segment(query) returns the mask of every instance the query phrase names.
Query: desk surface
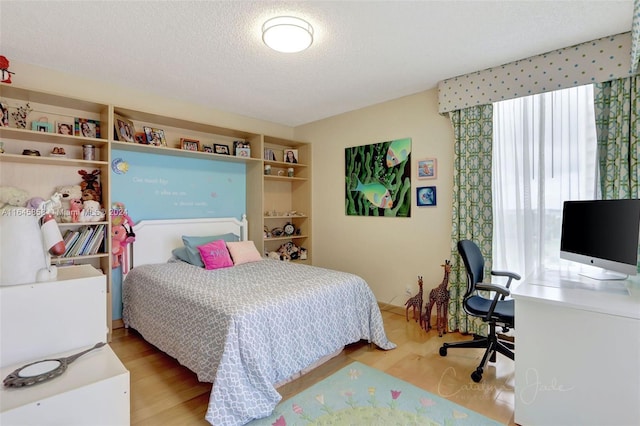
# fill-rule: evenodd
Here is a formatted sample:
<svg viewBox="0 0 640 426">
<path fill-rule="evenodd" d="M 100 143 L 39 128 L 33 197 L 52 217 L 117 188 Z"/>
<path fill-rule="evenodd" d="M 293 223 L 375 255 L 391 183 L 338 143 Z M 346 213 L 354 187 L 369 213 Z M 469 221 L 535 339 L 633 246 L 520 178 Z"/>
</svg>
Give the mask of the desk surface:
<svg viewBox="0 0 640 426">
<path fill-rule="evenodd" d="M 528 277 L 512 291 L 512 296 L 516 301 L 517 306 L 517 299 L 528 299 L 544 303 L 557 304 L 578 309 L 636 319 L 640 319 L 640 276 L 635 276 L 623 281 L 598 281 L 573 273 L 545 270 Z"/>
</svg>

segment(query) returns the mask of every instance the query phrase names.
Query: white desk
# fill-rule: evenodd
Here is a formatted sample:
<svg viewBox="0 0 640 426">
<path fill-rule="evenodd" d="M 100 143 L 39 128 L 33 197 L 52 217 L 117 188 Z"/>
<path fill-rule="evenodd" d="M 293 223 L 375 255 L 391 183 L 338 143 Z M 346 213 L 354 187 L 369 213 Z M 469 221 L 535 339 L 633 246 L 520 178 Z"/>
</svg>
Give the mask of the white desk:
<svg viewBox="0 0 640 426">
<path fill-rule="evenodd" d="M 597 282 L 588 278 L 548 271 L 527 279 L 511 293 L 515 300 L 516 372 L 515 422 L 521 425 L 640 425 L 640 281 L 637 277 L 623 282 Z"/>
</svg>

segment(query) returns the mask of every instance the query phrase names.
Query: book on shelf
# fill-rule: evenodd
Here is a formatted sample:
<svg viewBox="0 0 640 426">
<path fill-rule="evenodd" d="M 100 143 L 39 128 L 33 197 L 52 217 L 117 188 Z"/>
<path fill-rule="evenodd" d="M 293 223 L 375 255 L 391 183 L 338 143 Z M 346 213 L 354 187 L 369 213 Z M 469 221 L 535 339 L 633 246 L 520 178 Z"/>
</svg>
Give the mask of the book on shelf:
<svg viewBox="0 0 640 426">
<path fill-rule="evenodd" d="M 81 256 L 96 253 L 90 253 L 97 239 L 104 240 L 105 224 L 100 224 L 98 225 L 85 225 L 80 227 L 76 230 L 65 233 L 65 241 L 68 237 L 68 242 L 66 245 L 66 250 L 63 257 L 70 257 Z"/>
</svg>

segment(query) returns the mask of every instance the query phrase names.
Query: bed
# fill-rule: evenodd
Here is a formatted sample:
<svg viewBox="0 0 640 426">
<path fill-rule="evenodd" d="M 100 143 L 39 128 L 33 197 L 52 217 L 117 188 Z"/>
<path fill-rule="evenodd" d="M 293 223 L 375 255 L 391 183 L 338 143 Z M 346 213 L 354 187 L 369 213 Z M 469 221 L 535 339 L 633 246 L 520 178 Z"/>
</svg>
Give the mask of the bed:
<svg viewBox="0 0 640 426">
<path fill-rule="evenodd" d="M 134 227 L 136 238 L 133 248 L 133 267 L 123 282 L 123 319 L 126 326 L 135 329 L 148 341 L 197 374 L 200 381 L 213 383 L 206 420 L 215 425 L 239 425 L 269 415 L 280 400 L 276 386 L 328 356 L 339 352 L 345 345 L 365 339 L 386 351 L 396 346 L 387 339 L 376 299 L 365 281 L 356 275 L 297 263 L 267 259 L 209 271 L 171 257 L 171 251 L 182 244 L 182 235 L 219 235 L 232 232 L 241 240 L 247 240 L 247 219 L 224 218 L 175 220 L 143 221 Z"/>
</svg>

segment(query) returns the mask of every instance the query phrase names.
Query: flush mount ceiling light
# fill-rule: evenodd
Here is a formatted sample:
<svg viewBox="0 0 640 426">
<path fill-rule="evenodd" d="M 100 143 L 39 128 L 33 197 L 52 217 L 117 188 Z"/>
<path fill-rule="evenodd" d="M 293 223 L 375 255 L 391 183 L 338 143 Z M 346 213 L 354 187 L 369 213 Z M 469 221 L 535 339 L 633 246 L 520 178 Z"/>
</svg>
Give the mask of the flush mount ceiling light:
<svg viewBox="0 0 640 426">
<path fill-rule="evenodd" d="M 287 53 L 293 53 L 302 51 L 308 48 L 313 42 L 313 27 L 307 22 L 299 18 L 288 16 L 282 16 L 269 19 L 263 24 L 262 31 L 262 37 L 265 44 L 276 51 Z"/>
</svg>

